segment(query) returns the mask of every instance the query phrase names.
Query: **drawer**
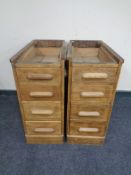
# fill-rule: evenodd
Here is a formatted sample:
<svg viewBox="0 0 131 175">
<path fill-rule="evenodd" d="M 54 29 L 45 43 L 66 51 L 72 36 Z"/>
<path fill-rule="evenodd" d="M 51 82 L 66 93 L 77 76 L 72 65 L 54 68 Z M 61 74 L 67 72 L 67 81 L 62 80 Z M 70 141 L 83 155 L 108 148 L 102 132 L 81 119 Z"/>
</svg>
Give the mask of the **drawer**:
<svg viewBox="0 0 131 175">
<path fill-rule="evenodd" d="M 86 66 L 88 67 L 82 67 L 82 68 L 80 67 L 72 68 L 72 82 L 75 83 L 79 86 L 79 84 L 83 84 L 84 86 L 84 84 L 88 84 L 89 82 L 94 83 L 96 82 L 101 83 L 114 83 L 116 81 L 117 73 L 117 68 L 104 68 L 96 67 L 92 67 Z M 78 81 L 80 83 L 78 84 Z"/>
<path fill-rule="evenodd" d="M 114 90 L 112 85 L 96 85 L 92 86 L 94 85 L 78 86 L 74 86 L 73 84 L 72 88 L 72 92 L 71 97 L 72 101 L 89 101 L 87 102 L 92 101 L 96 102 L 100 101 L 104 101 L 109 103 L 111 101 L 113 94 Z"/>
<path fill-rule="evenodd" d="M 54 102 L 56 101 L 52 102 L 40 101 L 41 102 L 37 101 L 31 101 L 33 102 L 29 101 L 31 102 L 23 102 L 24 116 L 26 121 L 31 121 L 48 120 L 56 120 L 60 121 L 61 119 L 61 103 L 59 102 Z"/>
<path fill-rule="evenodd" d="M 43 121 L 39 122 L 27 122 L 29 121 L 25 122 L 26 130 L 26 134 L 29 135 L 60 135 L 62 133 L 61 130 L 61 122 L 45 122 L 47 121 L 41 122 Z"/>
<path fill-rule="evenodd" d="M 72 103 L 71 106 L 71 113 L 70 118 L 74 120 L 76 119 L 78 120 L 87 121 L 85 120 L 94 121 L 107 121 L 110 115 L 111 109 L 111 107 L 106 106 L 102 106 L 88 105 L 84 103 Z"/>
<path fill-rule="evenodd" d="M 73 135 L 68 135 L 67 138 L 67 142 L 71 144 L 94 144 L 98 145 L 99 144 L 103 144 L 105 140 L 105 137 L 93 136 L 73 136 L 75 135 L 71 136 Z"/>
<path fill-rule="evenodd" d="M 25 135 L 26 137 L 26 142 L 29 144 L 62 144 L 64 140 L 64 136 L 62 135 Z"/>
<path fill-rule="evenodd" d="M 106 127 L 106 122 L 98 122 L 92 121 L 94 122 L 89 122 L 85 121 L 87 122 L 70 121 L 70 125 L 69 132 L 71 135 L 75 135 L 88 136 L 103 136 L 105 135 Z"/>
<path fill-rule="evenodd" d="M 60 85 L 61 73 L 61 69 L 57 68 L 59 69 L 51 68 L 53 69 L 45 68 L 16 68 L 17 75 L 19 83 L 41 83 L 45 85 Z"/>
<path fill-rule="evenodd" d="M 29 101 L 28 100 L 34 101 L 41 100 L 60 100 L 61 98 L 61 93 L 60 89 L 56 86 L 51 86 L 40 84 L 27 83 L 23 83 L 19 85 L 20 89 L 21 97 L 21 99 L 27 101 L 25 100 Z"/>
</svg>

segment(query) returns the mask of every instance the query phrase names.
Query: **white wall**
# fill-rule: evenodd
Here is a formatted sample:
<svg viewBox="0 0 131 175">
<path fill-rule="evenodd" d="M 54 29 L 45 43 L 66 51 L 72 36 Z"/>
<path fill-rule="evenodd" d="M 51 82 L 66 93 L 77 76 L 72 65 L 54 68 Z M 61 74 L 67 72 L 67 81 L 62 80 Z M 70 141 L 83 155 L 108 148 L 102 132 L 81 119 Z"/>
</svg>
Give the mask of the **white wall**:
<svg viewBox="0 0 131 175">
<path fill-rule="evenodd" d="M 119 90 L 131 90 L 131 26 L 131 0 L 0 0 L 0 89 L 15 89 L 15 87 L 9 58 L 13 55 L 26 44 L 33 39 L 64 39 L 67 41 L 71 39 L 99 39 L 105 41 L 109 45 L 122 56 L 125 60 L 124 66 L 123 66 L 119 84 L 118 87 Z"/>
</svg>

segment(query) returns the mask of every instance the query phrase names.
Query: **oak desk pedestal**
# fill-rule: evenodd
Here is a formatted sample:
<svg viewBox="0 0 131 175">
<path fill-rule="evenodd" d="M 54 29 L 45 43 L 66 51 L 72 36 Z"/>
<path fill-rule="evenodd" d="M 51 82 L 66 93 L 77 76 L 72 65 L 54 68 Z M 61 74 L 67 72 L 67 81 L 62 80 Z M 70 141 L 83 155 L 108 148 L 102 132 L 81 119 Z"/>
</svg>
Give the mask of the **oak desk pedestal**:
<svg viewBox="0 0 131 175">
<path fill-rule="evenodd" d="M 64 131 L 64 62 L 65 54 L 64 45 L 64 41 L 60 40 L 34 40 L 23 49 L 16 55 L 11 59 L 17 90 L 21 112 L 22 114 L 22 119 L 24 127 L 25 135 L 27 143 L 63 143 Z"/>
<path fill-rule="evenodd" d="M 117 84 L 123 59 L 118 55 L 108 46 L 104 42 L 100 41 L 70 41 L 68 49 L 68 58 L 69 66 L 68 64 L 69 69 L 68 74 L 68 103 L 67 126 L 67 139 L 69 143 L 95 144 L 100 144 L 104 142 L 109 122 Z"/>
</svg>

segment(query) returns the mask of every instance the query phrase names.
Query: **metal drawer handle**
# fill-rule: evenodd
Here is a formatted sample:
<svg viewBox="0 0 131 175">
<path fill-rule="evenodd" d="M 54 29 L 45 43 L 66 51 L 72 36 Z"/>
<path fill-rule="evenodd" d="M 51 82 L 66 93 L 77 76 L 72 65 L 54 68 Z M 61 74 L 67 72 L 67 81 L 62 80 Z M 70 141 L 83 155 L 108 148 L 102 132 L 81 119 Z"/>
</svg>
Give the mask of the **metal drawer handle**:
<svg viewBox="0 0 131 175">
<path fill-rule="evenodd" d="M 81 132 L 98 132 L 100 130 L 97 128 L 79 128 L 78 131 Z"/>
<path fill-rule="evenodd" d="M 102 92 L 81 92 L 80 95 L 82 97 L 104 97 L 104 93 Z"/>
<path fill-rule="evenodd" d="M 37 132 L 53 132 L 56 131 L 52 128 L 35 128 L 34 131 Z"/>
<path fill-rule="evenodd" d="M 54 77 L 50 74 L 38 74 L 32 73 L 28 73 L 27 78 L 31 80 L 52 80 L 53 78 Z"/>
<path fill-rule="evenodd" d="M 108 76 L 108 74 L 104 73 L 83 73 L 82 76 L 82 78 L 87 79 L 98 79 L 96 78 L 101 79 L 106 79 Z"/>
<path fill-rule="evenodd" d="M 53 92 L 30 92 L 29 96 L 30 95 L 32 97 L 52 97 L 53 96 Z"/>
<path fill-rule="evenodd" d="M 34 109 L 30 112 L 34 115 L 52 115 L 53 113 L 53 111 L 51 110 L 42 110 L 38 109 Z"/>
<path fill-rule="evenodd" d="M 95 117 L 100 116 L 100 113 L 98 112 L 88 111 L 90 112 L 84 111 L 80 111 L 79 113 L 78 111 L 78 116 L 82 117 L 91 116 Z"/>
</svg>

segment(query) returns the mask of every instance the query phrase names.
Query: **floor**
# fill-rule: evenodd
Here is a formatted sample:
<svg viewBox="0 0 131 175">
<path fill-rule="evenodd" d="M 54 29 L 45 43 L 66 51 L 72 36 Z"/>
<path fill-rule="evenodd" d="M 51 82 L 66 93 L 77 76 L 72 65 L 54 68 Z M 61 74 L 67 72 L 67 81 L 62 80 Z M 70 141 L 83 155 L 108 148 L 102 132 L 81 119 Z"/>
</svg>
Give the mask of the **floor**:
<svg viewBox="0 0 131 175">
<path fill-rule="evenodd" d="M 130 175 L 131 173 L 131 93 L 117 93 L 110 124 L 105 144 L 101 146 L 73 145 L 67 143 L 60 145 L 29 145 L 25 144 L 24 135 L 21 122 L 19 109 L 16 95 L 0 95 L 0 175 Z"/>
</svg>

